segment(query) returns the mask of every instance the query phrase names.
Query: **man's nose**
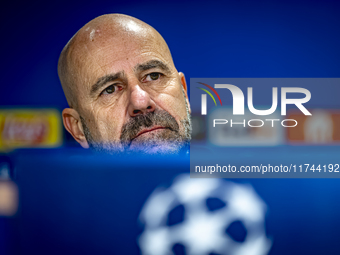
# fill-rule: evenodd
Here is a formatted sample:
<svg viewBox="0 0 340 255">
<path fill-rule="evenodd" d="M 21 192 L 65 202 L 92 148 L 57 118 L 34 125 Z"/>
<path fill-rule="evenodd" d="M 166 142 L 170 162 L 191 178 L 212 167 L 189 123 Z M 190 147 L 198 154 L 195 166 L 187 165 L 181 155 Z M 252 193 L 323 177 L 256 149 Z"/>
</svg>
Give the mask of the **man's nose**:
<svg viewBox="0 0 340 255">
<path fill-rule="evenodd" d="M 151 98 L 149 94 L 138 85 L 135 85 L 131 91 L 128 111 L 131 117 L 132 116 L 133 117 L 138 115 L 143 114 L 150 112 L 153 112 L 155 109 L 155 104 L 153 100 Z"/>
</svg>

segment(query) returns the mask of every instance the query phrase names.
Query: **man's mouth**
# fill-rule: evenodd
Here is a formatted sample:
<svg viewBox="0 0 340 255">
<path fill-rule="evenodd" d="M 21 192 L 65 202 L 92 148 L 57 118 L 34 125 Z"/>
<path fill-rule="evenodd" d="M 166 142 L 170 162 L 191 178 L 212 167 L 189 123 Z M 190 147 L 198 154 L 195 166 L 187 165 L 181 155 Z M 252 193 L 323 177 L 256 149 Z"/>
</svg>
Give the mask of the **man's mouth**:
<svg viewBox="0 0 340 255">
<path fill-rule="evenodd" d="M 170 129 L 162 126 L 156 126 L 158 125 L 147 128 L 142 129 L 141 131 L 137 133 L 137 135 L 133 138 L 132 138 L 130 143 L 135 139 L 141 136 L 154 131 L 159 130 Z"/>
</svg>

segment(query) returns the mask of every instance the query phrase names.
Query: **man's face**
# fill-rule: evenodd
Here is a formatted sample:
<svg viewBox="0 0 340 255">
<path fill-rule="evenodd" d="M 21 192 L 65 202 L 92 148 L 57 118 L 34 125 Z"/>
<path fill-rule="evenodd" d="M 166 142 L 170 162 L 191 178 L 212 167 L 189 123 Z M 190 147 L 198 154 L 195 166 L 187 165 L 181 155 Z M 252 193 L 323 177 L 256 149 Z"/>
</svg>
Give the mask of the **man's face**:
<svg viewBox="0 0 340 255">
<path fill-rule="evenodd" d="M 141 35 L 130 40 L 126 37 L 121 38 L 113 35 L 104 30 L 88 30 L 90 42 L 85 45 L 86 50 L 81 56 L 78 64 L 77 87 L 76 99 L 78 103 L 78 110 L 87 141 L 92 147 L 109 151 L 124 151 L 129 150 L 153 153 L 174 152 L 190 140 L 190 121 L 185 80 L 183 74 L 177 72 L 169 52 L 165 44 L 160 42 L 158 37 L 153 36 Z"/>
</svg>

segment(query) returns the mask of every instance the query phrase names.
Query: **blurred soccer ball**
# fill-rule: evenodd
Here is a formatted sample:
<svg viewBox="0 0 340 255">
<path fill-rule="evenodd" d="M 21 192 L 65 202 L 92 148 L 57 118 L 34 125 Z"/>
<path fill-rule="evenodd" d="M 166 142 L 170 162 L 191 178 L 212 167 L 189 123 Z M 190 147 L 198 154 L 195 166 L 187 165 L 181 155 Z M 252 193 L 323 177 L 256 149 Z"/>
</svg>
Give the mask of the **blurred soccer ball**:
<svg viewBox="0 0 340 255">
<path fill-rule="evenodd" d="M 264 225 L 266 206 L 250 185 L 238 184 L 219 179 L 190 179 L 189 175 L 179 175 L 168 189 L 160 188 L 155 189 L 145 203 L 140 214 L 140 220 L 145 227 L 138 240 L 142 254 L 153 255 L 185 254 L 189 255 L 212 254 L 245 255 L 260 255 L 267 254 L 271 246 L 271 242 L 266 236 Z"/>
</svg>

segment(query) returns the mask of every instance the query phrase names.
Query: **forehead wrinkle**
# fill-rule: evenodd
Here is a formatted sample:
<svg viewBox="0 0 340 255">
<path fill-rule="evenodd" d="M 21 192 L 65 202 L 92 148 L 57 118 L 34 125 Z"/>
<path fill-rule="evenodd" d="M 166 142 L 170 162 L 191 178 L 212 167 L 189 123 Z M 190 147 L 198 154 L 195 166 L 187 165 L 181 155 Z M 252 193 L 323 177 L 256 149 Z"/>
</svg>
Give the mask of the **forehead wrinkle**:
<svg viewBox="0 0 340 255">
<path fill-rule="evenodd" d="M 104 70 L 102 66 L 98 63 L 98 59 L 93 55 L 86 45 L 85 46 L 85 47 L 87 51 L 95 63 L 99 68 L 96 70 L 101 69 L 104 73 Z"/>
<path fill-rule="evenodd" d="M 113 58 L 119 55 L 123 50 L 127 51 L 131 48 L 137 48 L 136 45 L 125 45 L 125 47 L 116 48 L 113 46 L 114 42 L 111 43 L 104 46 L 99 46 L 96 44 L 88 45 L 84 45 L 86 51 L 93 61 L 97 64 L 98 68 L 95 70 L 101 69 L 104 73 L 103 66 L 100 61 L 103 61 L 104 65 L 104 66 L 112 62 L 107 61 L 108 59 L 107 55 L 115 55 L 111 57 Z M 106 53 L 105 55 L 106 50 L 112 48 L 112 52 Z M 122 59 L 125 56 L 121 56 Z"/>
<path fill-rule="evenodd" d="M 90 56 L 92 60 L 91 62 L 95 64 L 98 67 L 95 69 L 96 71 L 100 69 L 104 72 L 104 70 L 102 66 L 98 63 L 97 58 L 95 58 L 93 54 L 92 55 L 90 48 L 89 50 L 87 45 L 84 45 L 85 48 L 88 55 L 90 55 Z M 90 83 L 92 82 L 90 77 Z M 86 73 L 88 73 L 87 71 L 86 69 Z M 88 65 L 85 66 L 88 67 Z M 88 83 L 87 85 L 89 85 Z"/>
</svg>

